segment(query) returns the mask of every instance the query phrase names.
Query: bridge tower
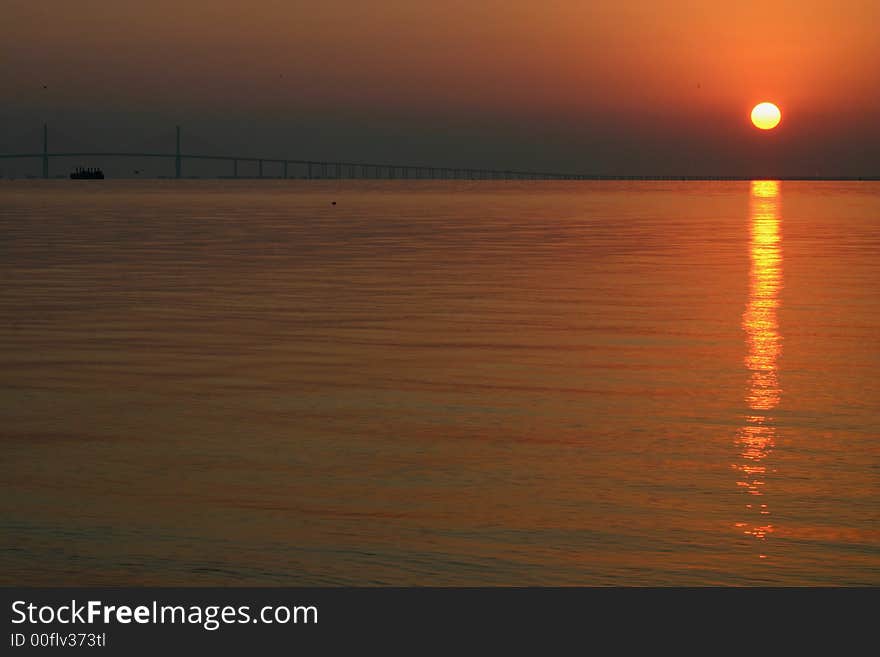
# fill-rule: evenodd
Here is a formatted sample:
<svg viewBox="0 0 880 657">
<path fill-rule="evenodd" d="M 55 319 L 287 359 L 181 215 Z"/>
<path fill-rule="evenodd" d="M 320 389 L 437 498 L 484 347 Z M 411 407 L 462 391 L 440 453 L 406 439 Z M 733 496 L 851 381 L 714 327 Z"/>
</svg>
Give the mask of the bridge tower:
<svg viewBox="0 0 880 657">
<path fill-rule="evenodd" d="M 47 125 L 48 124 L 44 123 L 43 128 L 43 143 L 42 166 L 42 176 L 45 180 L 49 178 L 48 151 Z"/>
</svg>

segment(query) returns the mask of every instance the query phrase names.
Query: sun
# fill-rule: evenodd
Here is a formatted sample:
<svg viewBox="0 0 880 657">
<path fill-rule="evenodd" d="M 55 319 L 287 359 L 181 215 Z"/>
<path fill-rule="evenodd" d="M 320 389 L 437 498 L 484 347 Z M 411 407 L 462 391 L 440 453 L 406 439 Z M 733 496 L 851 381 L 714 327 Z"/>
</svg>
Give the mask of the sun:
<svg viewBox="0 0 880 657">
<path fill-rule="evenodd" d="M 763 130 L 769 130 L 774 128 L 780 123 L 781 117 L 781 113 L 779 109 L 775 104 L 768 102 L 763 102 L 756 105 L 751 112 L 751 120 L 754 126 Z"/>
</svg>

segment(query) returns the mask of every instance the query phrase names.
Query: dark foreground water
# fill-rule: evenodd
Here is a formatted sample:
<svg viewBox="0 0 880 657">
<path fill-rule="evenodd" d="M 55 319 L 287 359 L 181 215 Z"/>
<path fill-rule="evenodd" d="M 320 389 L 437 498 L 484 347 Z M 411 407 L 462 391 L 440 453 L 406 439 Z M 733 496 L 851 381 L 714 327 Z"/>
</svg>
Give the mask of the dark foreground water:
<svg viewBox="0 0 880 657">
<path fill-rule="evenodd" d="M 435 183 L 4 181 L 0 183 L 0 531 L 0 582 L 7 584 L 658 584 L 880 584 L 880 183 L 715 182 L 644 183 Z"/>
</svg>

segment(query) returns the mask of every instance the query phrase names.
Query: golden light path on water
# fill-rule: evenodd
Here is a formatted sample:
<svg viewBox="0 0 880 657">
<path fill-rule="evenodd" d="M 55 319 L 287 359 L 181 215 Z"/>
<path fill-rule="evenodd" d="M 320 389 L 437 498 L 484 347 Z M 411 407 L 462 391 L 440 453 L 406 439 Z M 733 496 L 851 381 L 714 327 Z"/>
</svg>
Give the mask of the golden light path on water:
<svg viewBox="0 0 880 657">
<path fill-rule="evenodd" d="M 769 471 L 767 461 L 775 445 L 776 429 L 772 412 L 779 405 L 781 393 L 778 377 L 778 360 L 781 353 L 781 339 L 777 317 L 780 290 L 782 286 L 782 260 L 780 244 L 779 211 L 779 181 L 752 181 L 750 200 L 750 255 L 749 296 L 742 323 L 745 332 L 748 351 L 744 361 L 749 373 L 749 383 L 745 400 L 750 411 L 738 433 L 736 442 L 740 452 L 734 467 L 739 473 L 737 484 L 750 497 L 746 507 L 748 514 L 747 520 L 736 524 L 745 533 L 763 542 L 774 529 L 770 517 L 770 511 L 764 497 L 764 488 Z M 762 551 L 760 558 L 767 558 Z"/>
</svg>

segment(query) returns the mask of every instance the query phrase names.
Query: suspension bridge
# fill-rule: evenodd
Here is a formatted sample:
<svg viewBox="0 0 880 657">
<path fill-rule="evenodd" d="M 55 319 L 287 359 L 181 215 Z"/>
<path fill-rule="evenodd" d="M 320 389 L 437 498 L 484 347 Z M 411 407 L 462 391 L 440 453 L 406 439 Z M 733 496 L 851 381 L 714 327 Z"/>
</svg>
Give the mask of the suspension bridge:
<svg viewBox="0 0 880 657">
<path fill-rule="evenodd" d="M 181 130 L 178 125 L 175 130 L 176 137 L 175 150 L 171 152 L 95 151 L 58 152 L 49 150 L 48 125 L 44 123 L 42 134 L 42 150 L 37 152 L 13 153 L 0 153 L 0 159 L 40 159 L 42 166 L 42 178 L 48 179 L 50 175 L 50 163 L 57 159 L 132 158 L 148 159 L 157 158 L 173 161 L 173 178 L 184 178 L 184 163 L 197 160 L 229 163 L 229 173 L 225 177 L 255 177 L 240 175 L 240 164 L 246 163 L 257 166 L 257 177 L 323 179 L 369 179 L 512 180 L 581 180 L 595 177 L 576 174 L 551 172 L 415 165 L 345 161 L 329 161 L 235 155 L 218 155 L 183 152 L 181 148 Z"/>
</svg>

